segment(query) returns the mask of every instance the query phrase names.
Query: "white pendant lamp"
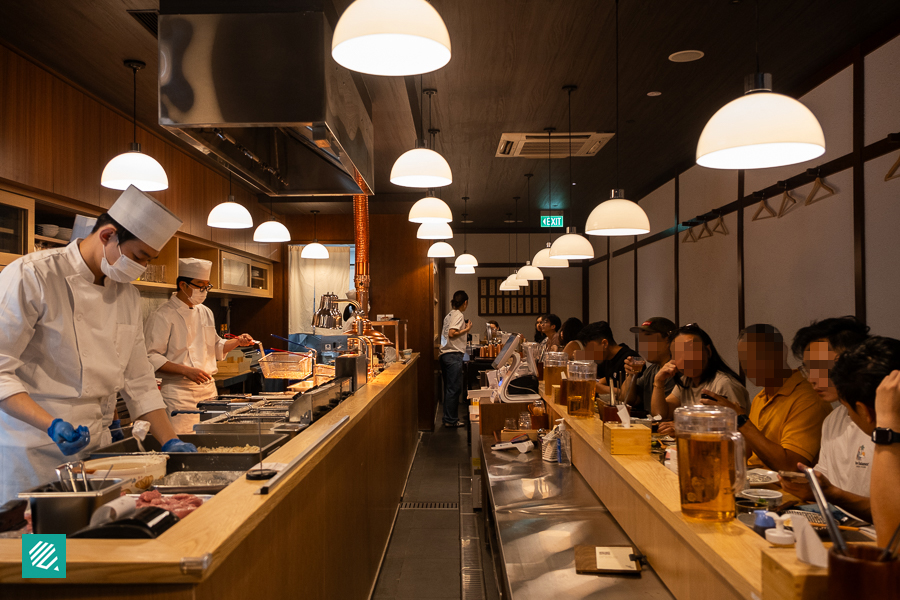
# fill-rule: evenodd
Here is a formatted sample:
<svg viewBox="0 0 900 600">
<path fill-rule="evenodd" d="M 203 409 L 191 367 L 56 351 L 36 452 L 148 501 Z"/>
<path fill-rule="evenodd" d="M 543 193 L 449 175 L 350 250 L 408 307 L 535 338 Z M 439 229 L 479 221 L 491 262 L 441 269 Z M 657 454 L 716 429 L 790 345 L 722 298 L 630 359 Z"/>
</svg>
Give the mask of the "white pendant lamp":
<svg viewBox="0 0 900 600">
<path fill-rule="evenodd" d="M 351 70 L 371 75 L 398 76 L 414 75 L 431 72 L 447 64 L 451 56 L 450 38 L 444 22 L 436 10 L 426 0 L 356 0 L 342 14 L 335 28 L 332 41 L 332 56 L 337 63 Z"/>
<path fill-rule="evenodd" d="M 471 266 L 458 266 L 460 267 L 456 267 L 455 272 L 458 274 L 474 274 L 475 272 L 475 268 Z"/>
<path fill-rule="evenodd" d="M 427 255 L 430 258 L 449 258 L 455 256 L 455 252 L 452 246 L 445 242 L 434 242 L 429 248 Z"/>
<path fill-rule="evenodd" d="M 232 176 L 231 170 L 229 173 L 229 195 L 227 201 L 218 205 L 211 210 L 208 216 L 207 225 L 212 228 L 233 229 L 244 229 L 253 227 L 252 217 L 249 211 L 243 206 L 235 201 L 235 197 L 231 194 Z"/>
<path fill-rule="evenodd" d="M 703 129 L 696 149 L 696 162 L 701 166 L 718 169 L 756 169 L 790 165 L 815 159 L 825 153 L 824 133 L 814 114 L 800 102 L 790 97 L 772 92 L 772 75 L 767 73 L 756 73 L 745 77 L 745 95 L 730 102 L 716 112 Z"/>
<path fill-rule="evenodd" d="M 290 241 L 291 237 L 290 233 L 286 226 L 280 222 L 272 220 L 263 223 L 258 226 L 254 233 L 253 240 L 257 242 L 272 243 L 285 242 Z"/>
<path fill-rule="evenodd" d="M 526 287 L 529 285 L 529 281 L 520 274 L 520 270 L 517 270 L 511 277 L 514 284 L 518 287 Z"/>
<path fill-rule="evenodd" d="M 145 67 L 145 63 L 135 60 L 126 60 L 125 65 L 133 71 L 133 141 L 130 146 L 130 150 L 115 157 L 108 162 L 101 175 L 101 186 L 117 190 L 126 190 L 131 184 L 143 192 L 161 191 L 168 188 L 168 180 L 165 171 L 158 161 L 148 155 L 141 152 L 141 147 L 136 140 L 136 72 Z"/>
<path fill-rule="evenodd" d="M 462 199 L 464 200 L 464 209 L 462 223 L 463 223 L 464 243 L 464 252 L 455 259 L 455 267 L 465 266 L 478 267 L 478 260 L 471 254 L 467 253 L 467 237 L 466 224 L 469 220 L 468 219 L 467 206 L 468 196 L 464 196 Z"/>
<path fill-rule="evenodd" d="M 538 252 L 534 257 L 532 261 L 532 265 L 539 268 L 565 268 L 569 267 L 568 260 L 550 256 L 550 249 L 552 245 L 549 241 L 546 247 Z"/>
<path fill-rule="evenodd" d="M 437 240 L 452 239 L 453 233 L 449 224 L 444 222 L 445 223 L 424 223 L 420 225 L 417 231 L 417 239 L 433 239 Z"/>
<path fill-rule="evenodd" d="M 517 271 L 518 277 L 527 281 L 540 281 L 544 279 L 543 275 L 540 269 L 532 265 L 531 261 L 527 261 L 525 265 Z"/>
<path fill-rule="evenodd" d="M 452 183 L 452 173 L 449 165 L 445 159 L 434 150 L 434 137 L 440 130 L 431 128 L 431 98 L 437 91 L 433 89 L 427 89 L 422 92 L 429 97 L 429 127 L 428 131 L 431 136 L 431 148 L 423 136 L 416 141 L 415 148 L 402 154 L 393 164 L 390 176 L 391 183 L 404 187 L 427 188 L 437 188 L 446 186 Z"/>
<path fill-rule="evenodd" d="M 478 263 L 477 259 L 471 254 L 465 253 L 457 257 L 455 261 L 455 266 L 468 266 L 477 267 Z"/>
<path fill-rule="evenodd" d="M 518 291 L 519 287 L 515 283 L 511 281 L 516 275 L 511 275 L 502 282 L 499 287 L 500 291 Z"/>
<path fill-rule="evenodd" d="M 618 236 L 631 236 L 649 233 L 650 229 L 649 219 L 643 209 L 636 203 L 624 198 L 624 190 L 612 190 L 610 199 L 599 204 L 590 214 L 587 220 L 585 233 L 589 235 Z"/>
<path fill-rule="evenodd" d="M 417 201 L 410 210 L 408 218 L 410 222 L 417 223 L 442 222 L 447 223 L 452 222 L 452 213 L 448 205 L 442 200 L 434 196 L 433 191 L 429 191 L 425 197 Z"/>
<path fill-rule="evenodd" d="M 617 189 L 612 190 L 609 200 L 602 202 L 592 210 L 586 222 L 585 231 L 586 235 L 621 236 L 630 236 L 649 233 L 650 229 L 649 220 L 644 210 L 636 203 L 626 199 L 624 190 L 618 189 L 619 171 L 619 150 L 621 138 L 621 133 L 619 116 L 619 44 L 618 9 L 618 0 L 616 0 L 615 11 L 615 49 L 616 137 L 615 173 Z"/>
<path fill-rule="evenodd" d="M 550 248 L 549 254 L 553 258 L 563 258 L 570 260 L 592 259 L 594 256 L 593 246 L 587 239 L 576 233 L 575 227 L 569 227 L 566 234 L 554 241 Z"/>
<path fill-rule="evenodd" d="M 326 247 L 317 241 L 317 218 L 318 210 L 310 210 L 314 217 L 314 241 L 311 243 L 306 245 L 301 252 L 301 258 L 308 259 L 326 259 L 330 257 Z"/>
</svg>

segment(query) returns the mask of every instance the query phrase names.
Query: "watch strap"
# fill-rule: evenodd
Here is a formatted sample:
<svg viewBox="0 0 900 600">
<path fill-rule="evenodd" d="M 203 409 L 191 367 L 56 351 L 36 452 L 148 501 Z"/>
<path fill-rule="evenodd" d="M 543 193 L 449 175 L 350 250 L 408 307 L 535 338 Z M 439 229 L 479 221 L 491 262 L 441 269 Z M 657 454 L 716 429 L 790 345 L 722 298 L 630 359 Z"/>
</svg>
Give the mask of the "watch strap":
<svg viewBox="0 0 900 600">
<path fill-rule="evenodd" d="M 737 417 L 737 428 L 739 429 L 743 427 L 749 420 L 748 416 L 743 414 L 739 414 Z"/>
<path fill-rule="evenodd" d="M 878 445 L 888 445 L 896 443 L 900 443 L 900 432 L 893 431 L 892 429 L 876 427 L 872 434 L 871 438 L 874 443 Z"/>
</svg>

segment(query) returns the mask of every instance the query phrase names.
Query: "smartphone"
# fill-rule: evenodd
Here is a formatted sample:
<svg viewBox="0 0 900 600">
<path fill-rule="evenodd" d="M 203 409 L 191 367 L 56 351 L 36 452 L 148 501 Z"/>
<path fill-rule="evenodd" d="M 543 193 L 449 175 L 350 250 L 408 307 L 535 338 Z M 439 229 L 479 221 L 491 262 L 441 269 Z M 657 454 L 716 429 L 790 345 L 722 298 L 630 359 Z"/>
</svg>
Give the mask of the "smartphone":
<svg viewBox="0 0 900 600">
<path fill-rule="evenodd" d="M 806 475 L 793 471 L 785 471 L 781 470 L 777 472 L 782 478 L 787 480 L 792 483 L 799 484 L 804 483 L 808 484 L 808 480 Z"/>
<path fill-rule="evenodd" d="M 701 394 L 701 399 L 706 399 L 715 401 L 716 399 L 711 396 L 711 395 L 704 393 Z"/>
</svg>

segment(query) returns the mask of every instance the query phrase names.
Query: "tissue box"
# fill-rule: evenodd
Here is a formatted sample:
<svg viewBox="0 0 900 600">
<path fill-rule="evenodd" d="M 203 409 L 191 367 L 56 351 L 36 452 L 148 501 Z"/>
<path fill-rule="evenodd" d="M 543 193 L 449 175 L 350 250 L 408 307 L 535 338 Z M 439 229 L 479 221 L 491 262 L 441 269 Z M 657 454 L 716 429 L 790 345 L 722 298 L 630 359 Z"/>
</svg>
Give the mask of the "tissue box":
<svg viewBox="0 0 900 600">
<path fill-rule="evenodd" d="M 500 437 L 502 442 L 507 442 L 520 435 L 527 434 L 529 439 L 532 441 L 537 441 L 537 430 L 507 430 L 505 429 L 500 431 Z"/>
<path fill-rule="evenodd" d="M 232 376 L 248 372 L 250 371 L 252 360 L 247 358 L 241 350 L 232 350 L 225 356 L 225 360 L 217 361 L 217 377 Z"/>
<path fill-rule="evenodd" d="M 623 427 L 620 423 L 605 422 L 603 430 L 603 446 L 612 454 L 650 454 L 651 448 L 651 430 L 643 425 L 635 424 L 628 428 Z"/>
</svg>

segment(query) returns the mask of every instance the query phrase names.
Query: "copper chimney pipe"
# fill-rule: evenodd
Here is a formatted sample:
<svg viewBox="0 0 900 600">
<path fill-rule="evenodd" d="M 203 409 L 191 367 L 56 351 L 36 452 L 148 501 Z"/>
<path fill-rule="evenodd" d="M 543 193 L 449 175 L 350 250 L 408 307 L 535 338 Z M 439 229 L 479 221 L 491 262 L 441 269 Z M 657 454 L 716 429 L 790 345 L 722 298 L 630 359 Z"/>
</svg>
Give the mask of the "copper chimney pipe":
<svg viewBox="0 0 900 600">
<path fill-rule="evenodd" d="M 359 311 L 363 318 L 368 318 L 370 276 L 369 265 L 369 240 L 368 196 L 363 194 L 353 196 L 354 223 L 355 235 L 355 276 L 354 280 L 358 302 L 360 306 Z M 365 189 L 364 182 L 359 174 L 357 174 L 357 183 L 361 189 Z"/>
</svg>

